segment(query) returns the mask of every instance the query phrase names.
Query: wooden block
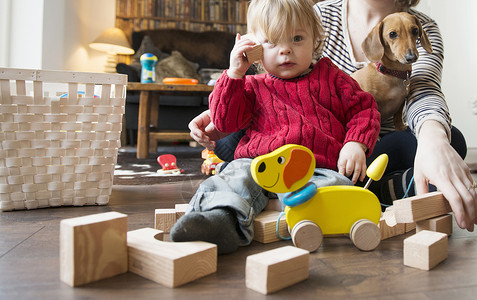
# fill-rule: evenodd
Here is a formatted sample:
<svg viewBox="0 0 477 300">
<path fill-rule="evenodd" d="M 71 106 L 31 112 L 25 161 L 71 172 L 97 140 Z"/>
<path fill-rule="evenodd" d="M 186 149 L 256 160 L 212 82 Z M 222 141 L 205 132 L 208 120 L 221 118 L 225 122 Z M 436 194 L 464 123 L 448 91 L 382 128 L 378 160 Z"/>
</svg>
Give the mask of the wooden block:
<svg viewBox="0 0 477 300">
<path fill-rule="evenodd" d="M 176 218 L 177 220 L 184 215 L 189 205 L 190 204 L 184 203 L 186 204 L 176 204 L 175 206 L 176 214 Z"/>
<path fill-rule="evenodd" d="M 309 275 L 309 252 L 305 250 L 291 246 L 283 247 L 256 254 L 248 256 L 246 262 L 246 284 L 247 288 L 251 289 L 263 294 L 269 294 L 307 279 Z"/>
<path fill-rule="evenodd" d="M 282 212 L 284 207 L 282 207 L 282 204 L 280 200 L 278 199 L 269 199 L 269 201 L 267 205 L 264 210 L 271 210 L 275 211 Z"/>
<path fill-rule="evenodd" d="M 176 209 L 156 209 L 155 212 L 155 229 L 156 229 L 160 230 L 166 233 L 169 233 L 171 228 L 176 222 Z"/>
<path fill-rule="evenodd" d="M 394 201 L 393 203 L 394 209 L 393 209 L 396 220 L 399 223 L 411 223 L 443 215 L 451 211 L 450 205 L 448 203 L 441 192 L 433 192 L 425 194 Z"/>
<path fill-rule="evenodd" d="M 263 243 L 269 243 L 281 240 L 276 233 L 276 226 L 277 222 L 280 212 L 272 210 L 264 211 L 257 216 L 254 221 L 254 240 Z M 280 220 L 279 228 L 279 232 L 282 237 L 290 237 L 288 230 L 288 224 L 287 226 L 285 215 L 283 215 Z"/>
<path fill-rule="evenodd" d="M 384 213 L 382 213 L 382 219 L 384 219 L 386 223 L 389 227 L 394 227 L 397 223 L 394 213 L 394 208 L 395 207 L 391 206 L 385 209 Z"/>
<path fill-rule="evenodd" d="M 60 277 L 62 281 L 69 285 L 74 287 L 127 272 L 127 245 L 126 241 L 127 227 L 127 215 L 115 212 L 103 213 L 62 220 L 60 223 Z"/>
<path fill-rule="evenodd" d="M 205 276 L 216 272 L 217 268 L 217 245 L 205 242 L 164 242 L 157 239 L 155 235 L 161 235 L 160 231 L 150 228 L 138 229 L 127 233 L 127 242 L 129 262 L 128 261 L 129 271 L 171 288 L 177 287 Z"/>
<path fill-rule="evenodd" d="M 396 236 L 401 235 L 405 233 L 405 224 L 403 223 L 397 223 L 393 226 L 389 226 L 385 220 L 383 216 L 379 221 L 378 226 L 379 227 L 381 234 L 381 240 L 387 239 Z"/>
<path fill-rule="evenodd" d="M 249 63 L 253 63 L 258 61 L 262 59 L 263 55 L 263 48 L 261 44 L 255 44 L 251 50 L 246 51 L 246 56 Z"/>
<path fill-rule="evenodd" d="M 414 222 L 410 223 L 405 223 L 405 231 L 406 233 L 416 229 L 416 223 Z"/>
<path fill-rule="evenodd" d="M 404 265 L 424 270 L 430 270 L 447 258 L 448 252 L 448 236 L 444 233 L 423 230 L 404 240 Z"/>
<path fill-rule="evenodd" d="M 423 230 L 427 230 L 439 232 L 447 234 L 449 237 L 452 233 L 453 229 L 453 221 L 452 216 L 451 214 L 447 214 L 445 215 L 417 222 L 416 225 L 416 232 L 419 232 Z"/>
</svg>

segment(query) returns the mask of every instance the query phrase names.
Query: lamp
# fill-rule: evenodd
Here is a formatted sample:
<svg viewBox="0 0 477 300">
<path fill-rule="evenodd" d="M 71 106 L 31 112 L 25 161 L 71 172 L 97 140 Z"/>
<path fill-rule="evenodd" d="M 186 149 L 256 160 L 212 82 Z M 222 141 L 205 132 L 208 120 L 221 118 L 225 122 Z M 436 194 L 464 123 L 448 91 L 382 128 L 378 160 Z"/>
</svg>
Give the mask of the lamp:
<svg viewBox="0 0 477 300">
<path fill-rule="evenodd" d="M 96 50 L 107 52 L 108 56 L 107 61 L 105 67 L 105 72 L 112 73 L 116 73 L 117 56 L 115 55 L 120 54 L 129 55 L 134 54 L 134 50 L 131 48 L 126 36 L 122 30 L 118 28 L 108 28 L 98 37 L 91 43 L 88 45 L 92 48 Z"/>
</svg>

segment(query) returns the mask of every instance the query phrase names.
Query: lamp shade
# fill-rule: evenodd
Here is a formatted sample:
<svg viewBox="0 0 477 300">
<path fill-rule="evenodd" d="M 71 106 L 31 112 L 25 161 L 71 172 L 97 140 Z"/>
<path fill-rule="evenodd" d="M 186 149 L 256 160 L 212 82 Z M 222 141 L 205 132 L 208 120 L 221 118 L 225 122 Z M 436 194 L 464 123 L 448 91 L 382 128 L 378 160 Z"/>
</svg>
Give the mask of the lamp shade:
<svg viewBox="0 0 477 300">
<path fill-rule="evenodd" d="M 131 48 L 129 43 L 124 33 L 121 29 L 117 28 L 108 28 L 97 38 L 93 42 L 88 45 L 95 50 L 103 51 L 111 53 L 129 55 L 134 54 L 134 50 Z"/>
</svg>

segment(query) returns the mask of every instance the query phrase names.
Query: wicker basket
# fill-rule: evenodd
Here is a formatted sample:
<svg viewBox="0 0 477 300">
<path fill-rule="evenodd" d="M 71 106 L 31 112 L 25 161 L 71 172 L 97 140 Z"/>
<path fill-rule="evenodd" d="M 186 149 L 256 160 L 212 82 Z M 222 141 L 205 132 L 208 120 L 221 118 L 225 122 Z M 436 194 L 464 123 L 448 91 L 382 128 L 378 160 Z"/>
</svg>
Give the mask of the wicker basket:
<svg viewBox="0 0 477 300">
<path fill-rule="evenodd" d="M 104 205 L 109 202 L 121 132 L 127 79 L 125 75 L 113 74 L 52 71 L 0 68 L 0 211 L 31 209 L 46 207 L 96 205 Z"/>
</svg>

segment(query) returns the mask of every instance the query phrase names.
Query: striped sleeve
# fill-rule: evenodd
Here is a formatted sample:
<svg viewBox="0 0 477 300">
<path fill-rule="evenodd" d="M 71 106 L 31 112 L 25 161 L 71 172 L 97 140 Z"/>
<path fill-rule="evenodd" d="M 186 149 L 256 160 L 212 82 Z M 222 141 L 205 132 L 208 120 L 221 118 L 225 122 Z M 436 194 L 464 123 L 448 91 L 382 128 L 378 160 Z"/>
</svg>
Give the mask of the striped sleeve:
<svg viewBox="0 0 477 300">
<path fill-rule="evenodd" d="M 433 50 L 432 54 L 427 53 L 420 44 L 418 45 L 419 57 L 418 61 L 414 63 L 411 78 L 410 92 L 405 112 L 408 125 L 414 132 L 417 136 L 420 128 L 424 121 L 429 120 L 434 120 L 440 122 L 446 130 L 449 138 L 450 138 L 451 119 L 445 99 L 441 89 L 441 82 L 444 54 L 443 41 L 437 24 L 430 18 L 412 9 L 410 13 L 416 15 L 420 20 L 424 30 L 427 34 L 431 43 Z"/>
</svg>

